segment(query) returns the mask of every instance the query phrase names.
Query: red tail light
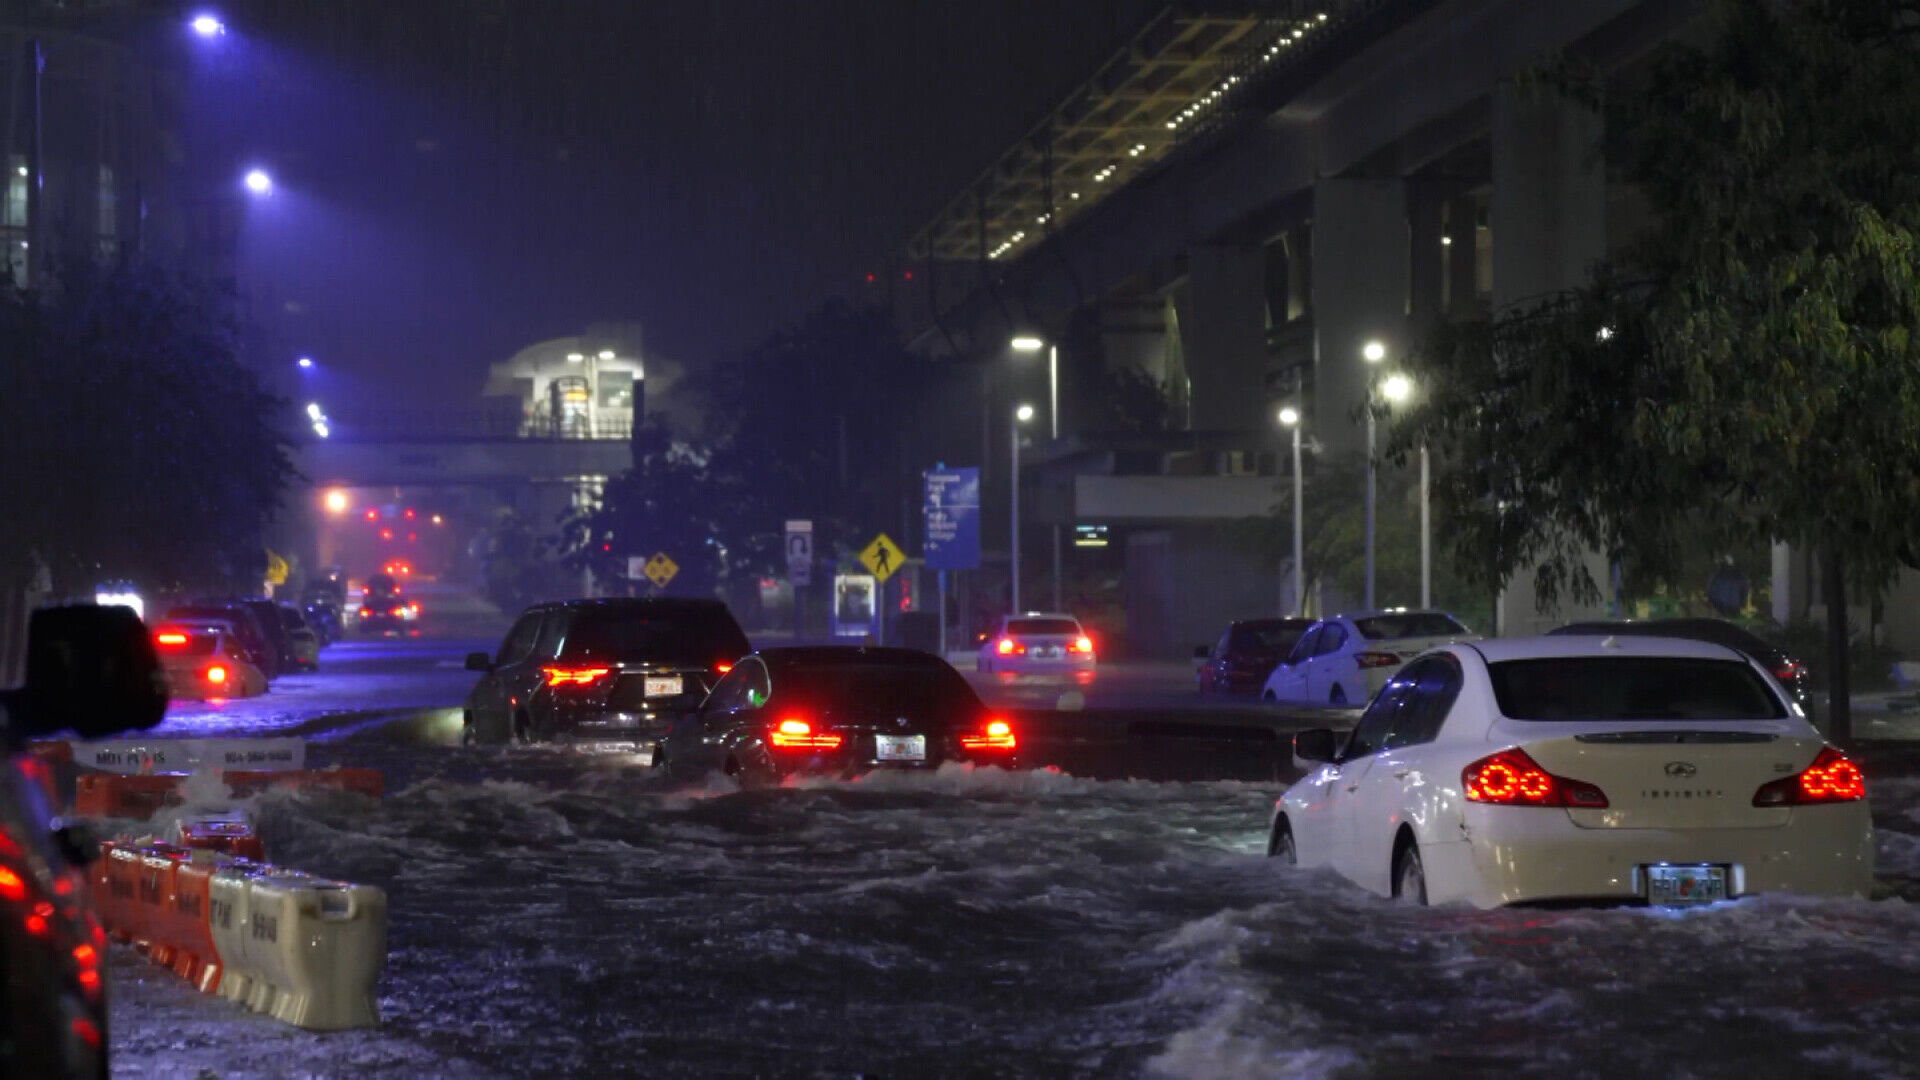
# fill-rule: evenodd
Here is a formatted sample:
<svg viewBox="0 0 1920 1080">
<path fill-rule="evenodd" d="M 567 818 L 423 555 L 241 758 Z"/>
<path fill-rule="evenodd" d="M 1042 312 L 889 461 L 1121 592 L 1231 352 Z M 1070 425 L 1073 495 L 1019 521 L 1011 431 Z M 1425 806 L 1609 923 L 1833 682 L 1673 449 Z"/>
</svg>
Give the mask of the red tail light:
<svg viewBox="0 0 1920 1080">
<path fill-rule="evenodd" d="M 574 667 L 548 666 L 542 668 L 548 686 L 553 687 L 571 686 L 584 687 L 591 686 L 610 675 L 612 670 L 608 667 Z"/>
<path fill-rule="evenodd" d="M 719 674 L 724 675 L 730 672 L 734 666 L 731 662 L 721 661 L 714 664 L 714 670 Z"/>
<path fill-rule="evenodd" d="M 0 866 L 0 899 L 17 902 L 24 899 L 27 892 L 25 880 L 13 870 L 4 866 Z"/>
<path fill-rule="evenodd" d="M 1385 652 L 1360 652 L 1353 655 L 1360 669 L 1366 669 L 1388 667 L 1397 665 L 1402 662 L 1401 658 L 1396 654 Z"/>
<path fill-rule="evenodd" d="M 781 720 L 769 730 L 768 741 L 773 747 L 785 749 L 828 750 L 837 749 L 842 745 L 843 736 L 831 733 L 815 733 L 809 721 L 796 717 L 790 717 Z"/>
<path fill-rule="evenodd" d="M 1866 795 L 1864 776 L 1856 764 L 1832 747 L 1824 747 L 1811 765 L 1801 773 L 1767 783 L 1756 791 L 1753 801 L 1755 807 L 1810 805 L 1863 800 Z"/>
<path fill-rule="evenodd" d="M 218 664 L 207 667 L 205 674 L 207 681 L 216 685 L 222 685 L 227 681 L 229 673 L 226 667 Z"/>
<path fill-rule="evenodd" d="M 1801 675 L 1805 669 L 1803 665 L 1794 660 L 1785 660 L 1773 671 L 1774 677 L 1783 682 L 1791 682 Z"/>
<path fill-rule="evenodd" d="M 188 643 L 188 637 L 185 633 L 177 632 L 161 632 L 156 635 L 156 643 L 163 647 L 172 647 L 183 646 Z"/>
<path fill-rule="evenodd" d="M 1609 802 L 1600 788 L 1586 782 L 1555 776 L 1545 771 L 1520 748 L 1511 748 L 1469 764 L 1462 774 L 1463 790 L 1468 801 L 1495 805 L 1556 807 L 1595 809 L 1609 807 Z"/>
<path fill-rule="evenodd" d="M 963 748 L 969 750 L 1001 750 L 1010 751 L 1016 749 L 1017 741 L 1010 724 L 1005 719 L 993 718 L 985 723 L 978 734 L 964 734 L 960 736 L 960 742 Z"/>
<path fill-rule="evenodd" d="M 1091 654 L 1093 650 L 1093 643 L 1090 637 L 1081 635 L 1069 647 L 1069 652 L 1081 654 Z"/>
<path fill-rule="evenodd" d="M 995 647 L 999 655 L 1024 655 L 1027 650 L 1025 645 L 1017 642 L 1012 637 L 1001 637 Z"/>
</svg>

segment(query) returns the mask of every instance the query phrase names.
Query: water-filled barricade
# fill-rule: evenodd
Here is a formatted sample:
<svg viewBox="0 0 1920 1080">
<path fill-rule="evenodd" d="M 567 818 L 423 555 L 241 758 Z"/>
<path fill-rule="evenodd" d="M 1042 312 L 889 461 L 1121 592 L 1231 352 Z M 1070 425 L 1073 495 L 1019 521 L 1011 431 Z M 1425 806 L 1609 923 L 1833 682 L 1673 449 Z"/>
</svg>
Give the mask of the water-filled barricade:
<svg viewBox="0 0 1920 1080">
<path fill-rule="evenodd" d="M 205 992 L 214 993 L 308 1030 L 337 1030 L 378 1024 L 375 987 L 386 953 L 386 897 L 378 887 L 339 882 L 236 857 L 169 844 L 108 841 L 91 872 L 100 913 L 110 932 Z"/>
</svg>

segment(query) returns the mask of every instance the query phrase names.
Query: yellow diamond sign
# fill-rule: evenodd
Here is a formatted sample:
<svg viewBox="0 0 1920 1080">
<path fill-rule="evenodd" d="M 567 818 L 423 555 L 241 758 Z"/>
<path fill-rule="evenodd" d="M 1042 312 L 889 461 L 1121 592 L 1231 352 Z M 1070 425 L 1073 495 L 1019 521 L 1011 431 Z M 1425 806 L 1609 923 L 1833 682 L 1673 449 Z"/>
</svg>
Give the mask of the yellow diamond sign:
<svg viewBox="0 0 1920 1080">
<path fill-rule="evenodd" d="M 643 566 L 643 573 L 655 586 L 665 588 L 678 573 L 678 565 L 663 551 L 652 556 Z"/>
<path fill-rule="evenodd" d="M 858 555 L 859 561 L 882 583 L 901 568 L 905 560 L 904 552 L 885 534 L 881 533 Z"/>
</svg>

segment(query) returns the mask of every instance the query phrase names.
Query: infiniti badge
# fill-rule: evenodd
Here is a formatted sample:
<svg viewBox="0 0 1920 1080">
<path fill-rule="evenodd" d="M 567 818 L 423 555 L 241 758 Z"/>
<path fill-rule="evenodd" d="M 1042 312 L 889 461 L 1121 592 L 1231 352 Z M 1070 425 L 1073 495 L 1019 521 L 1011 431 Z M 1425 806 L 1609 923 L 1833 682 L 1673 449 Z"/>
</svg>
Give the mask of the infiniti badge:
<svg viewBox="0 0 1920 1080">
<path fill-rule="evenodd" d="M 1695 776 L 1697 772 L 1696 766 L 1691 763 L 1682 761 L 1666 763 L 1664 770 L 1667 776 L 1679 778 L 1687 778 Z"/>
</svg>

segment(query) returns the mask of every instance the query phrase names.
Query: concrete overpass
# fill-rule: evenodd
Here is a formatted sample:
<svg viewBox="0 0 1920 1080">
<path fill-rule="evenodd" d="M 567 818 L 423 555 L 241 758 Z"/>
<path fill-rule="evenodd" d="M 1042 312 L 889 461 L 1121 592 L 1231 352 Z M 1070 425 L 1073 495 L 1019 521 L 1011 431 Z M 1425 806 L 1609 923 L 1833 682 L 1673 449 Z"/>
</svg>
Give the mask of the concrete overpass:
<svg viewBox="0 0 1920 1080">
<path fill-rule="evenodd" d="M 298 471 L 318 486 L 371 487 L 424 487 L 530 485 L 574 485 L 588 478 L 603 478 L 624 472 L 631 464 L 631 447 L 628 439 L 535 439 L 355 440 L 336 438 L 303 443 L 295 460 Z"/>
<path fill-rule="evenodd" d="M 1181 429 L 1241 433 L 1242 454 L 1216 454 L 1235 471 L 1254 459 L 1272 477 L 1277 406 L 1296 404 L 1322 454 L 1361 454 L 1369 381 L 1440 320 L 1474 316 L 1581 283 L 1591 263 L 1628 242 L 1645 221 L 1631 192 L 1608 182 L 1599 111 L 1529 76 L 1560 58 L 1596 74 L 1603 88 L 1619 84 L 1656 45 L 1686 31 L 1703 7 L 1692 0 L 1316 0 L 1294 3 L 1215 3 L 1169 7 L 913 236 L 907 253 L 921 287 L 903 312 L 922 353 L 1018 368 L 1006 345 L 1012 334 L 1038 332 L 1066 349 L 1094 350 L 1108 369 L 1132 366 L 1168 386 Z M 1087 521 L 1095 508 L 1084 496 L 1112 485 L 1043 483 L 1070 495 L 1040 502 L 1039 522 Z M 1046 401 L 1043 364 L 1009 380 L 987 415 L 1004 426 L 1013 397 Z M 1516 582 L 1504 600 L 1503 627 L 1513 633 L 1559 620 L 1536 614 L 1528 582 Z M 1062 384 L 1062 434 L 1084 439 L 1085 392 Z M 1361 346 L 1376 339 L 1387 347 L 1383 365 L 1365 363 Z M 1207 618 L 1242 612 L 1228 588 Z"/>
</svg>

